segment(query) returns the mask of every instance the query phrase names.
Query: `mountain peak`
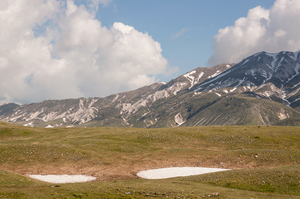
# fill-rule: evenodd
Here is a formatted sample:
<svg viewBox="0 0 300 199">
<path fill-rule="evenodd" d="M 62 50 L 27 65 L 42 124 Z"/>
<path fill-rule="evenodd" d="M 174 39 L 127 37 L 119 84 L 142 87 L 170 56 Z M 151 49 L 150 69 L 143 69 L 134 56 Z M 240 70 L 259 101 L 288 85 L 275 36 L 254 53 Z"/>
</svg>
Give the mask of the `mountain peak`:
<svg viewBox="0 0 300 199">
<path fill-rule="evenodd" d="M 279 120 L 300 118 L 300 51 L 294 52 L 283 51 L 278 53 L 260 52 L 246 58 L 237 64 L 221 64 L 210 68 L 200 67 L 186 73 L 168 82 L 159 82 L 131 91 L 115 94 L 102 98 L 87 98 L 56 100 L 47 100 L 43 102 L 24 105 L 8 104 L 0 106 L 0 119 L 27 126 L 53 127 L 86 126 L 114 126 L 153 127 L 207 125 L 268 124 L 276 124 Z"/>
<path fill-rule="evenodd" d="M 207 80 L 196 87 L 195 92 L 202 92 L 208 90 L 215 89 L 219 89 L 227 87 L 252 86 L 258 87 L 259 86 L 266 83 L 270 83 L 274 84 L 278 88 L 288 87 L 292 87 L 298 84 L 300 80 L 300 57 L 300 51 L 294 53 L 286 51 L 284 51 L 277 53 L 269 53 L 263 52 L 257 53 L 243 60 L 237 64 L 227 71 L 222 73 L 215 77 Z"/>
</svg>

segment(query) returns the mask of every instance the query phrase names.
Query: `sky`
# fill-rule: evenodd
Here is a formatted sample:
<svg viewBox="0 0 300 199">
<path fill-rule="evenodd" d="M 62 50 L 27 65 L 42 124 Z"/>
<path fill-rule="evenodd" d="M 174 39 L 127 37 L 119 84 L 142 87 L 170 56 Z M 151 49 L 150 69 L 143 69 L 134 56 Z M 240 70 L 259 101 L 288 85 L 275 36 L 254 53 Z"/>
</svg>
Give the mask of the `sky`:
<svg viewBox="0 0 300 199">
<path fill-rule="evenodd" d="M 261 51 L 274 53 L 286 50 L 295 52 L 300 50 L 300 0 L 294 0 L 208 0 L 142 0 L 4 0 L 0 0 L 0 104 L 12 102 L 23 104 L 43 101 L 49 99 L 60 99 L 86 97 L 104 97 L 108 95 L 131 90 L 160 81 L 169 81 L 198 67 L 210 67 L 223 63 L 237 63 L 248 56 Z"/>
</svg>

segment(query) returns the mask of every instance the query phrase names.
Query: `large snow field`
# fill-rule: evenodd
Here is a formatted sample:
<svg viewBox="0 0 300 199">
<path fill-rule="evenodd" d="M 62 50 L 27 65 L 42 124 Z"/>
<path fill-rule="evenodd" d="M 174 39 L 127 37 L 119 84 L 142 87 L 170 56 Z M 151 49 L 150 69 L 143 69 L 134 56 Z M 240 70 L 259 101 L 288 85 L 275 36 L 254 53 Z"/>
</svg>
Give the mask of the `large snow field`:
<svg viewBox="0 0 300 199">
<path fill-rule="evenodd" d="M 194 175 L 198 175 L 208 173 L 223 171 L 230 170 L 228 169 L 211 168 L 197 167 L 173 167 L 169 168 L 165 168 L 148 170 L 137 173 L 138 176 L 142 178 L 149 179 L 161 179 L 177 177 L 181 177 Z"/>
</svg>

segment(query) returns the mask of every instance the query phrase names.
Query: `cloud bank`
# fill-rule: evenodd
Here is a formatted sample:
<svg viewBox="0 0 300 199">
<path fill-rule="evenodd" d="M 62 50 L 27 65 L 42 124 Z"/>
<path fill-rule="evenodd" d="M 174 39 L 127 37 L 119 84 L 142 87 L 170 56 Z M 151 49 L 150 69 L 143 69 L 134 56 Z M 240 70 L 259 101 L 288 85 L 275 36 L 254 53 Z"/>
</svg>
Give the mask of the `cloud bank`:
<svg viewBox="0 0 300 199">
<path fill-rule="evenodd" d="M 7 0 L 0 2 L 0 104 L 8 102 L 26 103 L 40 101 L 47 99 L 55 99 L 85 97 L 106 96 L 110 94 L 137 88 L 157 81 L 156 76 L 170 70 L 167 60 L 161 54 L 162 50 L 160 44 L 152 39 L 148 34 L 139 32 L 133 27 L 117 22 L 109 28 L 102 26 L 100 21 L 95 18 L 95 11 L 99 3 L 106 6 L 110 0 L 90 0 L 90 6 L 76 5 L 70 0 L 65 1 L 55 0 Z"/>
<path fill-rule="evenodd" d="M 247 17 L 243 17 L 236 20 L 234 25 L 219 30 L 217 35 L 214 36 L 212 48 L 214 53 L 209 59 L 207 63 L 208 66 L 213 66 L 222 63 L 236 63 L 240 61 L 244 58 L 260 51 L 274 52 L 285 51 L 300 51 L 300 28 L 299 24 L 300 16 L 300 0 L 276 0 L 271 8 L 272 9 L 265 9 L 259 6 L 249 10 Z"/>
</svg>

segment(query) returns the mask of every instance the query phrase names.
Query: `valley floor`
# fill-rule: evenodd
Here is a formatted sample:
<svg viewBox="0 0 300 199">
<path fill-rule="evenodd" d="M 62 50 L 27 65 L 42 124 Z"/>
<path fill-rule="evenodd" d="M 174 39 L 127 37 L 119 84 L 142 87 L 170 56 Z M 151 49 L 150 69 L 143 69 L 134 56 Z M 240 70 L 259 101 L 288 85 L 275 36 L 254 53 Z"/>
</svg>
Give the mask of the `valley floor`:
<svg viewBox="0 0 300 199">
<path fill-rule="evenodd" d="M 0 123 L 0 198 L 121 198 L 142 198 L 147 197 L 168 198 L 200 198 L 207 197 L 232 198 L 300 198 L 300 167 L 300 127 L 237 126 L 221 126 L 151 129 L 123 128 L 59 128 L 55 129 L 33 128 L 4 123 Z M 136 173 L 150 169 L 166 168 L 164 167 L 205 167 L 227 169 L 232 170 L 193 176 L 154 180 L 141 179 Z M 59 184 L 46 183 L 26 177 L 27 174 L 51 174 L 88 175 L 96 177 L 95 181 L 83 183 Z"/>
</svg>

